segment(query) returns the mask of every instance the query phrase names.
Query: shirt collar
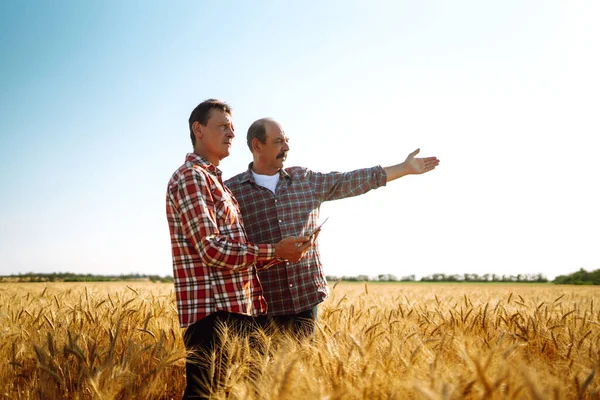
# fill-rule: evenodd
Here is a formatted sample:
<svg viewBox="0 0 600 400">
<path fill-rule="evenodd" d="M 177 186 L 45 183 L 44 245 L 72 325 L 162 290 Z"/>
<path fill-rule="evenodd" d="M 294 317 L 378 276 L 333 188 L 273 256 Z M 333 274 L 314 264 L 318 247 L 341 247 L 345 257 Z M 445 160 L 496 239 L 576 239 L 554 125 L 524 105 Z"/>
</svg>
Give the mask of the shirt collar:
<svg viewBox="0 0 600 400">
<path fill-rule="evenodd" d="M 187 153 L 185 162 L 193 165 L 197 165 L 205 169 L 211 173 L 220 176 L 222 171 L 220 170 L 203 157 L 194 153 Z"/>
<path fill-rule="evenodd" d="M 254 177 L 252 173 L 253 162 L 252 162 L 248 165 L 248 169 L 242 174 L 241 181 L 244 182 L 250 182 L 255 183 Z M 291 175 L 289 175 L 283 168 L 279 170 L 280 178 L 287 178 L 291 179 Z"/>
</svg>

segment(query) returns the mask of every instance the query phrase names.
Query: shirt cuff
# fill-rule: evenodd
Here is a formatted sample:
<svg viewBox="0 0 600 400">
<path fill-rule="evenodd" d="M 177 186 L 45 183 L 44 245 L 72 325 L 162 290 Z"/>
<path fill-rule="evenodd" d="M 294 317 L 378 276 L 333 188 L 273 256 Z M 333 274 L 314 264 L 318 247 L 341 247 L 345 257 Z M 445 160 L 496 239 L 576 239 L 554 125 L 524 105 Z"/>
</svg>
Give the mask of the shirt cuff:
<svg viewBox="0 0 600 400">
<path fill-rule="evenodd" d="M 257 258 L 257 261 L 270 261 L 274 259 L 275 257 L 275 245 L 273 244 L 257 244 L 258 250 L 259 250 Z"/>
<path fill-rule="evenodd" d="M 375 187 L 379 187 L 386 186 L 387 180 L 387 175 L 384 169 L 381 165 L 376 165 L 378 166 L 373 167 L 373 177 L 375 178 L 377 186 Z"/>
</svg>

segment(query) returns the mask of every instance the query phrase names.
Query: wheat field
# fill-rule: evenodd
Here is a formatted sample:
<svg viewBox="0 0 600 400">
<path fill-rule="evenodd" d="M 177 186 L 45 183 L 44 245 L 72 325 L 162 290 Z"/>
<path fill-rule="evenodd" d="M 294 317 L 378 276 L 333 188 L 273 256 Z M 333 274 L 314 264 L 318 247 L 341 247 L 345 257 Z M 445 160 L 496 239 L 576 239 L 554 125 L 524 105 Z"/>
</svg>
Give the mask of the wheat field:
<svg viewBox="0 0 600 400">
<path fill-rule="evenodd" d="M 226 389 L 213 395 L 216 399 L 599 399 L 600 381 L 597 371 L 600 366 L 600 311 L 594 301 L 599 289 L 592 287 L 514 284 L 359 284 L 341 283 L 332 288 L 332 296 L 319 307 L 319 325 L 315 338 L 300 343 L 290 337 L 257 335 L 262 345 L 260 354 L 250 348 L 248 341 L 229 337 L 223 354 L 227 362 Z M 0 394 L 6 399 L 179 399 L 185 386 L 184 367 L 185 352 L 178 323 L 172 284 L 128 283 L 74 283 L 0 284 Z M 261 372 L 250 379 L 248 372 L 250 365 Z"/>
</svg>

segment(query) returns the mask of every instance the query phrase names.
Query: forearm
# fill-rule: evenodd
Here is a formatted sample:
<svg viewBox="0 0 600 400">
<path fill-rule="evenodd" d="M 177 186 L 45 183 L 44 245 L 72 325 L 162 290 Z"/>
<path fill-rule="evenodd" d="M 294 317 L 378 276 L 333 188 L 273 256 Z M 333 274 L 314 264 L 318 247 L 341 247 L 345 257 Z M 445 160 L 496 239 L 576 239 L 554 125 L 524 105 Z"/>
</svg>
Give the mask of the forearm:
<svg viewBox="0 0 600 400">
<path fill-rule="evenodd" d="M 265 244 L 241 243 L 224 236 L 209 236 L 201 239 L 196 245 L 198 251 L 204 263 L 212 267 L 235 270 L 247 268 L 251 266 L 262 266 L 270 263 L 275 260 L 275 246 L 270 244 Z"/>
<path fill-rule="evenodd" d="M 339 173 L 340 172 L 322 173 L 308 171 L 307 179 L 310 183 L 315 194 L 322 201 L 328 201 L 356 196 L 385 185 L 386 179 L 384 169 L 380 166 L 369 168 L 365 168 L 347 172 Z"/>
<path fill-rule="evenodd" d="M 386 182 L 390 182 L 391 181 L 402 177 L 410 174 L 410 173 L 404 162 L 402 163 L 391 166 L 383 168 L 386 174 Z"/>
</svg>

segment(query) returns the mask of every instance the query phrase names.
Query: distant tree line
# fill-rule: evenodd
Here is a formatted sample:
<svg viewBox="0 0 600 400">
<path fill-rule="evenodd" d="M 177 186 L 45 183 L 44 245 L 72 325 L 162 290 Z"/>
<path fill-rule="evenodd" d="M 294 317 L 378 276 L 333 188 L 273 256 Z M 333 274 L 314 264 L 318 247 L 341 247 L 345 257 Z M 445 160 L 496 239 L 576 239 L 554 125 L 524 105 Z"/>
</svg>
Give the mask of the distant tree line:
<svg viewBox="0 0 600 400">
<path fill-rule="evenodd" d="M 541 273 L 533 274 L 501 275 L 488 273 L 480 275 L 474 273 L 456 274 L 448 275 L 441 273 L 436 273 L 419 278 L 421 282 L 503 282 L 526 283 L 546 283 L 550 281 Z M 559 275 L 551 283 L 558 284 L 595 285 L 600 285 L 600 269 L 589 272 L 583 269 L 568 275 Z M 366 281 L 381 282 L 412 282 L 416 281 L 415 275 L 403 276 L 399 278 L 391 274 L 382 274 L 372 277 L 366 275 L 350 276 L 327 276 L 327 281 L 349 281 L 362 282 Z"/>
<path fill-rule="evenodd" d="M 412 282 L 416 281 L 416 276 L 414 275 L 403 276 L 399 278 L 392 274 L 381 274 L 375 277 L 371 277 L 366 275 L 350 276 L 343 276 L 339 277 L 330 275 L 327 275 L 326 278 L 329 281 L 339 281 L 337 280 L 355 282 L 371 281 L 394 282 Z"/>
<path fill-rule="evenodd" d="M 580 270 L 571 274 L 567 275 L 561 275 L 556 277 L 553 282 L 559 284 L 564 284 L 587 285 L 600 285 L 600 269 L 589 272 L 581 268 Z"/>
<path fill-rule="evenodd" d="M 436 273 L 419 278 L 421 282 L 531 282 L 549 282 L 541 273 L 535 274 L 502 275 L 492 274 L 487 274 L 479 275 L 475 273 L 455 274 L 449 275 L 441 273 Z M 417 281 L 416 276 L 412 275 L 403 276 L 399 278 L 392 274 L 382 274 L 372 277 L 365 275 L 335 277 L 337 276 L 326 276 L 327 280 L 334 281 L 340 280 L 345 281 L 354 281 L 393 282 L 413 282 Z"/>
<path fill-rule="evenodd" d="M 173 282 L 173 277 L 169 276 L 162 277 L 158 275 L 132 274 L 110 275 L 81 274 L 69 273 L 24 273 L 26 274 L 21 274 L 5 276 L 0 276 L 0 282 L 102 282 L 125 281 L 143 281 L 160 282 L 164 283 Z"/>
<path fill-rule="evenodd" d="M 106 275 L 63 273 L 26 273 L 16 275 L 0 276 L 0 282 L 102 282 L 125 281 L 146 281 L 168 283 L 173 282 L 173 276 L 166 276 L 138 274 Z M 436 273 L 419 278 L 421 282 L 504 282 L 527 283 L 547 283 L 548 279 L 542 273 L 532 274 L 503 275 L 493 274 L 486 274 L 480 275 L 473 273 L 447 275 L 442 273 Z M 551 282 L 557 284 L 594 285 L 600 285 L 600 269 L 589 272 L 583 269 L 570 274 L 558 276 Z M 380 282 L 417 282 L 415 274 L 398 277 L 392 274 L 381 274 L 376 276 L 361 275 L 355 276 L 326 276 L 328 281 L 338 281 L 363 282 L 367 281 Z"/>
<path fill-rule="evenodd" d="M 438 273 L 430 275 L 421 278 L 421 281 L 428 282 L 435 282 L 439 281 L 450 282 L 522 282 L 529 283 L 533 282 L 544 283 L 548 282 L 548 279 L 540 273 L 536 274 L 525 274 L 509 275 L 487 274 L 480 275 L 473 273 L 447 275 Z"/>
</svg>

